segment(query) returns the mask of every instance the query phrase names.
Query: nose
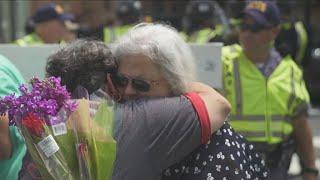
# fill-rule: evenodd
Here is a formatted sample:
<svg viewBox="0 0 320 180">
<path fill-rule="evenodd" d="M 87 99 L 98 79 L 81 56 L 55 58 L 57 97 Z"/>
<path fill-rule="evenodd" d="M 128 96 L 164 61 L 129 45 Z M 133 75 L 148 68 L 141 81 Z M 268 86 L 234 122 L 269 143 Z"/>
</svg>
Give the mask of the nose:
<svg viewBox="0 0 320 180">
<path fill-rule="evenodd" d="M 250 33 L 248 29 L 241 29 L 240 32 L 240 34 L 244 35 L 248 35 Z"/>
<path fill-rule="evenodd" d="M 129 81 L 128 85 L 125 87 L 124 92 L 124 96 L 127 96 L 128 97 L 137 95 L 137 90 L 132 87 L 132 81 Z"/>
<path fill-rule="evenodd" d="M 240 31 L 239 36 L 240 39 L 245 39 L 246 40 L 252 38 L 250 35 L 250 32 L 247 30 L 242 30 L 244 31 Z"/>
</svg>

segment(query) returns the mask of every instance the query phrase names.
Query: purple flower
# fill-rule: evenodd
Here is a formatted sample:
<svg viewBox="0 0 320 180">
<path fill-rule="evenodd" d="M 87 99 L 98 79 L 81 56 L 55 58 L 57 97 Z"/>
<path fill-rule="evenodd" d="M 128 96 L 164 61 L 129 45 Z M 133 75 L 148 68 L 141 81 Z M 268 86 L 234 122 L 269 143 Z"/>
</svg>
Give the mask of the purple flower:
<svg viewBox="0 0 320 180">
<path fill-rule="evenodd" d="M 0 113 L 8 112 L 10 120 L 14 120 L 16 123 L 20 124 L 21 119 L 31 112 L 46 120 L 46 124 L 51 124 L 55 122 L 62 122 L 56 118 L 59 111 L 63 108 L 70 113 L 76 110 L 77 105 L 75 102 L 69 101 L 71 98 L 70 93 L 66 89 L 66 87 L 61 85 L 61 79 L 54 77 L 50 77 L 42 81 L 35 77 L 30 80 L 31 88 L 30 90 L 26 84 L 20 86 L 21 96 L 17 96 L 14 94 L 9 95 L 0 100 Z M 49 121 L 50 118 L 54 118 L 50 122 Z"/>
</svg>

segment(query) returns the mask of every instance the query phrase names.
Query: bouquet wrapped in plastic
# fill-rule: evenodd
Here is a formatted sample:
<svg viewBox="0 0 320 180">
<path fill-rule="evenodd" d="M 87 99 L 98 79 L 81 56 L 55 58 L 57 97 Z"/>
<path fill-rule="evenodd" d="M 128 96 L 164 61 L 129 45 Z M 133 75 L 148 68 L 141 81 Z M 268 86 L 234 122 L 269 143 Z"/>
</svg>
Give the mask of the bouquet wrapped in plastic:
<svg viewBox="0 0 320 180">
<path fill-rule="evenodd" d="M 20 88 L 21 96 L 9 95 L 0 100 L 0 113 L 8 113 L 10 121 L 14 121 L 20 130 L 25 139 L 28 150 L 40 173 L 43 179 L 111 179 L 112 170 L 116 151 L 116 143 L 112 137 L 113 121 L 113 108 L 109 106 L 105 102 L 95 103 L 84 99 L 80 100 L 72 100 L 65 87 L 61 86 L 59 78 L 51 77 L 43 81 L 33 77 L 31 81 L 32 90 L 28 90 L 27 86 L 23 85 Z M 90 107 L 95 104 L 95 108 Z M 91 113 L 93 109 L 95 113 Z"/>
<path fill-rule="evenodd" d="M 89 96 L 84 88 L 77 88 L 76 92 L 77 96 L 80 100 L 78 100 L 78 107 L 76 111 L 72 113 L 67 122 L 67 128 L 70 132 L 73 130 L 75 142 L 76 152 L 72 152 L 77 155 L 78 161 L 79 174 L 81 179 L 111 179 L 113 168 L 113 163 L 115 159 L 116 151 L 116 143 L 113 137 L 113 123 L 114 117 L 113 110 L 113 106 L 105 100 L 101 101 L 89 101 Z"/>
</svg>

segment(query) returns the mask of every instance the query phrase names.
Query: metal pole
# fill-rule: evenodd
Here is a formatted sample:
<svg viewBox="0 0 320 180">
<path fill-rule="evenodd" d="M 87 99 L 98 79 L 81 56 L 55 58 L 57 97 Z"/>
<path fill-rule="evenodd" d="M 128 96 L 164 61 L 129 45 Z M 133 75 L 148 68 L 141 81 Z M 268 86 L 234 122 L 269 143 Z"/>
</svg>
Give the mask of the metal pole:
<svg viewBox="0 0 320 180">
<path fill-rule="evenodd" d="M 11 24 L 10 3 L 11 5 L 10 1 L 6 0 L 2 1 L 0 1 L 0 42 L 3 43 L 9 42 L 11 38 L 12 29 L 11 28 Z"/>
<path fill-rule="evenodd" d="M 30 1 L 28 0 L 16 0 L 12 1 L 12 18 L 13 16 L 12 23 L 13 31 L 14 29 L 12 36 L 12 40 L 20 38 L 25 35 L 25 26 L 27 18 L 30 16 Z"/>
</svg>

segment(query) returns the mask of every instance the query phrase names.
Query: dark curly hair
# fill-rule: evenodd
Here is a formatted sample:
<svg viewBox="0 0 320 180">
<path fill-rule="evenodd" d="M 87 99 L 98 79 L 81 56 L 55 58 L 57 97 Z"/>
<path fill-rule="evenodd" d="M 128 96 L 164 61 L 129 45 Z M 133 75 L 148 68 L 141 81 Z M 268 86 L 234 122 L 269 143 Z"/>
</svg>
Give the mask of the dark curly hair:
<svg viewBox="0 0 320 180">
<path fill-rule="evenodd" d="M 90 94 L 97 90 L 104 85 L 106 81 L 107 73 L 111 73 L 115 72 L 117 68 L 116 63 L 109 47 L 104 43 L 99 41 L 91 40 L 77 40 L 73 42 L 60 49 L 55 53 L 49 57 L 46 66 L 46 76 L 49 77 L 50 76 L 61 77 L 61 81 L 67 88 L 68 92 L 73 92 L 79 84 L 80 85 L 87 89 L 89 94 Z"/>
</svg>

